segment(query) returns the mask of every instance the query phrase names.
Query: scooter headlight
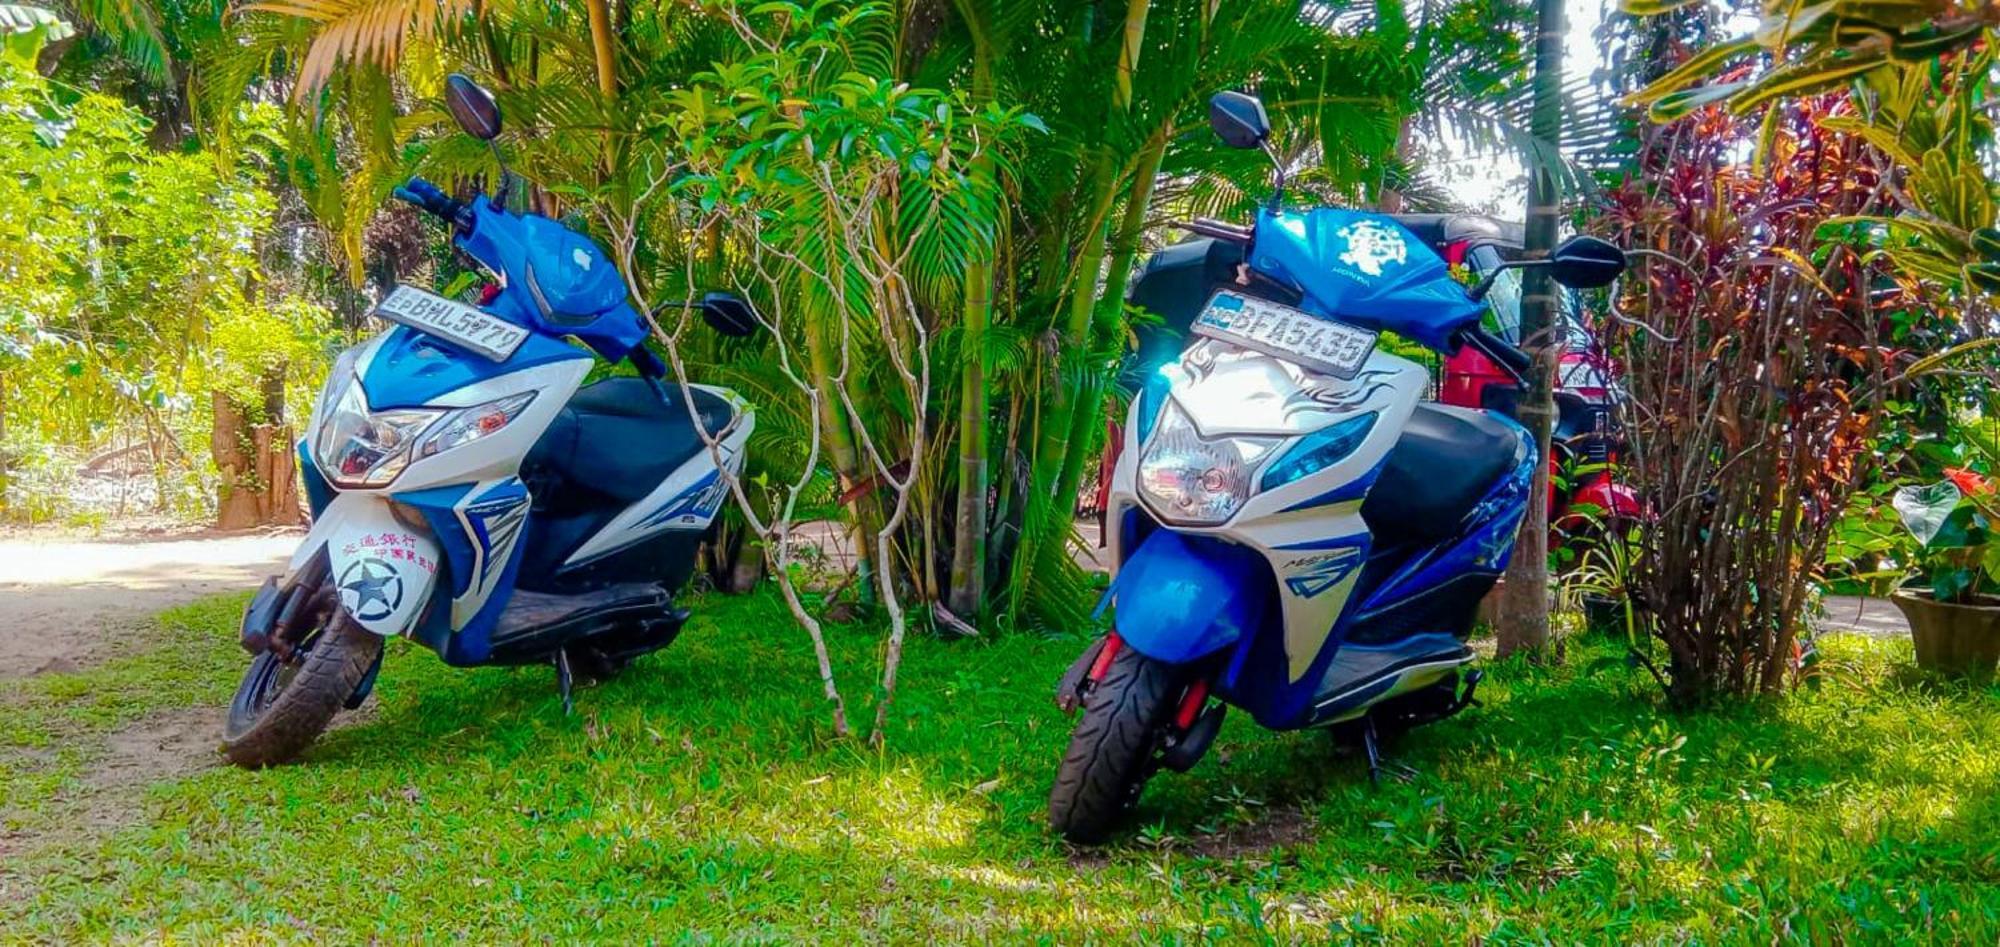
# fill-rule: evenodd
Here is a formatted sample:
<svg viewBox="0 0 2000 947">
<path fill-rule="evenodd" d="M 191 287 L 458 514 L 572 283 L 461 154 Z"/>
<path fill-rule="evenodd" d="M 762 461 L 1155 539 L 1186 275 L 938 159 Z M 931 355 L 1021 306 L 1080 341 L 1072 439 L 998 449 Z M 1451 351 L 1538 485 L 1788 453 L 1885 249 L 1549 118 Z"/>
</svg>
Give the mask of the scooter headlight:
<svg viewBox="0 0 2000 947">
<path fill-rule="evenodd" d="M 1252 474 L 1257 463 L 1277 445 L 1281 439 L 1234 436 L 1209 440 L 1201 438 L 1192 421 L 1177 405 L 1169 403 L 1158 426 L 1142 447 L 1137 476 L 1140 490 L 1158 515 L 1170 522 L 1186 525 L 1218 526 L 1232 518 L 1253 493 Z"/>
<path fill-rule="evenodd" d="M 358 361 L 359 347 L 345 349 L 336 358 L 318 395 L 310 420 L 316 422 L 327 415 L 328 411 L 357 379 L 354 367 Z"/>
<path fill-rule="evenodd" d="M 347 487 L 382 487 L 393 481 L 408 464 L 415 440 L 444 413 L 433 409 L 399 409 L 370 413 L 361 386 L 350 379 L 322 413 L 317 446 L 318 462 L 335 485 Z"/>
<path fill-rule="evenodd" d="M 499 399 L 454 412 L 424 437 L 416 452 L 416 459 L 423 459 L 498 432 L 520 415 L 535 398 L 535 392 L 530 391 Z"/>
</svg>

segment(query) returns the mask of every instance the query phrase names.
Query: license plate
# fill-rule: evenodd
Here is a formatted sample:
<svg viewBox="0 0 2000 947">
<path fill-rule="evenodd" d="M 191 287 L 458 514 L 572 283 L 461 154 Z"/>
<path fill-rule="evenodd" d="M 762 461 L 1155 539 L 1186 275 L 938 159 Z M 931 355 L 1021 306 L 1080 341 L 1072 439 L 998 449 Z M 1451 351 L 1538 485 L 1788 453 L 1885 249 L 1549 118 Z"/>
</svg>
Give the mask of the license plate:
<svg viewBox="0 0 2000 947">
<path fill-rule="evenodd" d="M 374 315 L 429 334 L 497 362 L 503 362 L 512 356 L 529 334 L 527 329 L 485 313 L 473 307 L 412 286 L 404 285 L 398 287 L 377 305 Z"/>
<path fill-rule="evenodd" d="M 1291 307 L 1225 290 L 1214 295 L 1192 326 L 1194 333 L 1286 360 L 1343 379 L 1352 379 L 1366 362 L 1376 345 L 1377 333 L 1315 316 Z"/>
</svg>

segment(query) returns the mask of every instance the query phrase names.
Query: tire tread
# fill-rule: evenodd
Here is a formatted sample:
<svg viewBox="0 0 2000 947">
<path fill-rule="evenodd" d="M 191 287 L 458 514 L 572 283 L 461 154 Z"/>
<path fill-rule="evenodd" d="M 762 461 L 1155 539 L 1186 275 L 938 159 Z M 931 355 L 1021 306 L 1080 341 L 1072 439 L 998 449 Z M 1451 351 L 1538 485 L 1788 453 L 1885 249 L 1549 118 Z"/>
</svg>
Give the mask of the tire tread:
<svg viewBox="0 0 2000 947">
<path fill-rule="evenodd" d="M 1050 793 L 1049 824 L 1072 842 L 1091 844 L 1104 840 L 1128 812 L 1151 771 L 1157 735 L 1176 705 L 1182 682 L 1178 669 L 1124 647 L 1115 655 L 1103 678 L 1091 689 Z"/>
<path fill-rule="evenodd" d="M 222 754 L 233 764 L 247 768 L 259 768 L 289 762 L 305 750 L 325 729 L 361 681 L 383 647 L 383 639 L 361 627 L 344 610 L 336 609 L 334 620 L 306 655 L 304 666 L 266 710 L 241 736 L 225 741 Z"/>
</svg>

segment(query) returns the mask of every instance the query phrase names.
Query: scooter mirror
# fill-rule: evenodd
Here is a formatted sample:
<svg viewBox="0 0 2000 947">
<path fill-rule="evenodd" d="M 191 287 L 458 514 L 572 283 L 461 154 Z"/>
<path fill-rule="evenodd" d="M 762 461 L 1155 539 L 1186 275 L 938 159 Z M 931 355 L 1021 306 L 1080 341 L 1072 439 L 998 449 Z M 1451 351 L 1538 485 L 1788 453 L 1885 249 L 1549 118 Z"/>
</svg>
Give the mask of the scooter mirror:
<svg viewBox="0 0 2000 947">
<path fill-rule="evenodd" d="M 754 308 L 748 301 L 732 293 L 718 291 L 705 294 L 700 303 L 701 314 L 705 322 L 716 331 L 726 336 L 737 338 L 747 337 L 756 331 L 759 325 Z"/>
<path fill-rule="evenodd" d="M 446 105 L 455 121 L 467 134 L 484 141 L 493 141 L 501 131 L 501 112 L 491 93 L 463 74 L 453 73 L 446 80 Z"/>
<path fill-rule="evenodd" d="M 1216 93 L 1211 99 L 1209 113 L 1211 127 L 1224 143 L 1233 148 L 1250 149 L 1261 147 L 1270 135 L 1270 124 L 1263 105 L 1257 97 L 1243 92 L 1224 91 Z"/>
<path fill-rule="evenodd" d="M 1550 277 L 1559 284 L 1572 289 L 1594 289 L 1608 285 L 1620 276 L 1627 266 L 1626 256 L 1620 248 L 1602 239 L 1586 235 L 1576 235 L 1565 240 L 1552 251 L 1550 258 Z"/>
</svg>

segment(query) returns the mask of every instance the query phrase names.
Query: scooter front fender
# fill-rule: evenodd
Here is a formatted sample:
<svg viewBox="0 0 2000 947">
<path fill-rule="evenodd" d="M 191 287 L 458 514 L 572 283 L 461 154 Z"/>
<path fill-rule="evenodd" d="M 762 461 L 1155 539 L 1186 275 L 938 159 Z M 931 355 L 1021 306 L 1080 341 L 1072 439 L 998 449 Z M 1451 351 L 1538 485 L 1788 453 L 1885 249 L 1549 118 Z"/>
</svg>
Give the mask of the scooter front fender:
<svg viewBox="0 0 2000 947">
<path fill-rule="evenodd" d="M 1180 665 L 1203 658 L 1248 639 L 1257 624 L 1269 580 L 1264 562 L 1254 551 L 1218 540 L 1186 537 L 1168 529 L 1157 529 L 1123 562 L 1107 596 L 1117 605 L 1114 624 L 1124 644 L 1157 661 Z"/>
<path fill-rule="evenodd" d="M 436 540 L 397 521 L 386 497 L 363 493 L 344 493 L 336 495 L 314 522 L 313 527 L 292 560 L 293 570 L 303 567 L 322 548 L 327 553 L 331 579 L 338 589 L 341 605 L 367 630 L 386 637 L 406 634 L 418 620 L 433 591 L 441 556 Z"/>
</svg>

